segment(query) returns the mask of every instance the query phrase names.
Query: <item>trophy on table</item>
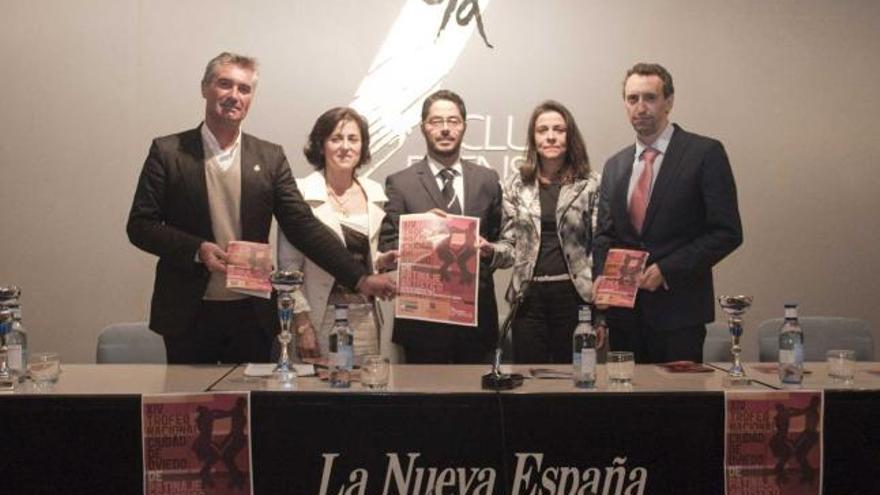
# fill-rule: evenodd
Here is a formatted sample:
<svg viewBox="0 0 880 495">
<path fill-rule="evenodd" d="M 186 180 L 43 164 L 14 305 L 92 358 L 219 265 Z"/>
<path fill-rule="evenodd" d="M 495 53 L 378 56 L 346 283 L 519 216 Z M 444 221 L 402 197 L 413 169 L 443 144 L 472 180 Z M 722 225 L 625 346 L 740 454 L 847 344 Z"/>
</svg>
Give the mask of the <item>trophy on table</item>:
<svg viewBox="0 0 880 495">
<path fill-rule="evenodd" d="M 728 316 L 728 324 L 731 337 L 731 351 L 733 362 L 724 381 L 725 385 L 730 386 L 744 386 L 750 384 L 750 379 L 747 377 L 741 361 L 741 352 L 740 339 L 743 333 L 743 321 L 742 317 L 751 305 L 753 300 L 752 296 L 746 296 L 742 295 L 734 296 L 722 296 L 718 297 L 719 304 Z"/>
<path fill-rule="evenodd" d="M 291 327 L 293 318 L 294 304 L 293 294 L 303 285 L 303 274 L 297 271 L 276 270 L 270 276 L 270 283 L 277 293 L 277 303 L 281 329 L 277 338 L 280 345 L 280 355 L 276 366 L 273 372 L 273 379 L 284 385 L 290 386 L 296 375 L 291 362 L 290 349 L 293 338 Z"/>
</svg>

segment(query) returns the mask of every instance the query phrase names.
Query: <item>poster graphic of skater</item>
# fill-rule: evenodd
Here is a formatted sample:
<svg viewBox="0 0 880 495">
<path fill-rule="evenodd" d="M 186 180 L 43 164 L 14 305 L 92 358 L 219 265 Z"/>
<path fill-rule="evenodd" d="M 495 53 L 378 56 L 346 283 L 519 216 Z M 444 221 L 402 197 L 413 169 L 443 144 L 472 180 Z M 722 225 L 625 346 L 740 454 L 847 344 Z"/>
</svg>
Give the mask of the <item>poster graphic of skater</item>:
<svg viewBox="0 0 880 495">
<path fill-rule="evenodd" d="M 200 394 L 173 394 L 145 395 L 142 399 L 142 424 L 145 495 L 250 495 L 252 491 L 250 444 L 250 418 L 249 395 L 245 393 L 204 393 Z"/>
<path fill-rule="evenodd" d="M 477 326 L 479 265 L 477 245 L 479 237 L 479 218 L 451 215 L 441 216 L 429 212 L 428 214 L 401 215 L 398 269 L 398 296 L 396 302 L 396 317 L 472 326 Z"/>
<path fill-rule="evenodd" d="M 757 493 L 771 495 L 820 495 L 822 483 L 822 453 L 823 397 L 821 391 L 806 391 L 742 392 L 728 391 L 725 396 L 725 474 L 727 495 L 744 495 Z"/>
</svg>

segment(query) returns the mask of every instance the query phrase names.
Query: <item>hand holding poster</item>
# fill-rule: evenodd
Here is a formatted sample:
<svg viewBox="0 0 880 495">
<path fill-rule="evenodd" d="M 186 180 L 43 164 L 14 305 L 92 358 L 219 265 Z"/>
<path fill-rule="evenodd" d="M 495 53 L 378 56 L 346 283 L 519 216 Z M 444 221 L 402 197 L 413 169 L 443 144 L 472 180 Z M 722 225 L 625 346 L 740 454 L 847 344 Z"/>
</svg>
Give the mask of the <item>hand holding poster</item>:
<svg viewBox="0 0 880 495">
<path fill-rule="evenodd" d="M 238 292 L 268 299 L 271 294 L 271 286 L 269 279 L 272 269 L 272 260 L 269 244 L 240 241 L 229 241 L 227 248 L 228 261 L 226 277 L 226 288 Z"/>
<path fill-rule="evenodd" d="M 397 317 L 470 326 L 477 326 L 477 315 L 479 268 L 478 240 L 479 236 L 479 218 L 452 215 L 442 216 L 432 213 L 401 215 L 398 269 L 398 294 L 395 313 Z"/>
<path fill-rule="evenodd" d="M 597 294 L 595 304 L 622 307 L 633 308 L 638 290 L 640 276 L 644 269 L 649 254 L 644 251 L 619 249 L 610 249 L 607 255 L 602 276 L 597 282 Z"/>
</svg>

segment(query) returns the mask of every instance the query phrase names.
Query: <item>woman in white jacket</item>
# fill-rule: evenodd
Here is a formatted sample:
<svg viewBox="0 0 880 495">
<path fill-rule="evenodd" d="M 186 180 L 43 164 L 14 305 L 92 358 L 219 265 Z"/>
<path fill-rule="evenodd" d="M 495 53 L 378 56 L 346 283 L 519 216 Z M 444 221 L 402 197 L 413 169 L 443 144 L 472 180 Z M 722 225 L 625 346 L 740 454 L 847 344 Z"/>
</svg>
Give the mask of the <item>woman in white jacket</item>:
<svg viewBox="0 0 880 495">
<path fill-rule="evenodd" d="M 315 122 L 304 150 L 306 158 L 316 170 L 304 178 L 296 180 L 298 188 L 315 215 L 343 242 L 354 257 L 363 262 L 370 272 L 393 265 L 396 252 L 387 253 L 381 256 L 377 254 L 378 231 L 384 216 L 383 206 L 387 199 L 382 187 L 374 181 L 356 176 L 356 170 L 370 160 L 368 127 L 364 118 L 351 108 L 337 107 L 325 112 Z M 358 356 L 379 353 L 380 316 L 375 302 L 337 283 L 333 277 L 291 245 L 279 230 L 278 263 L 282 269 L 303 271 L 305 284 L 297 294 L 294 308 L 297 352 L 300 358 L 310 361 L 326 357 L 329 334 L 334 322 L 334 305 L 341 304 L 348 306 L 349 322 L 354 332 L 354 355 Z"/>
</svg>

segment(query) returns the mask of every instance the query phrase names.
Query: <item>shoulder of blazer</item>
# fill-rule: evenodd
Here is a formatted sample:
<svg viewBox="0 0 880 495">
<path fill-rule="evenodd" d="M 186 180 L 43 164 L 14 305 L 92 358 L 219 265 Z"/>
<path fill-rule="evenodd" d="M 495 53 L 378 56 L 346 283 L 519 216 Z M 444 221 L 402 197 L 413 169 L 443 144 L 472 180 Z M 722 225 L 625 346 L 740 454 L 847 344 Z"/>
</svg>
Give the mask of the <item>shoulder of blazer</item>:
<svg viewBox="0 0 880 495">
<path fill-rule="evenodd" d="M 260 156 L 263 160 L 267 160 L 273 162 L 277 159 L 284 157 L 283 148 L 279 145 L 256 137 L 246 133 L 242 133 L 242 139 L 241 144 L 243 153 L 247 153 Z"/>
<path fill-rule="evenodd" d="M 522 179 L 520 172 L 517 170 L 513 170 L 501 183 L 503 193 L 518 195 L 521 190 L 528 189 L 532 189 L 537 190 L 537 180 L 532 184 L 525 184 Z"/>
<path fill-rule="evenodd" d="M 386 184 L 388 180 L 396 181 L 409 178 L 415 178 L 424 173 L 430 174 L 430 170 L 428 166 L 427 160 L 424 158 L 386 177 Z"/>
<path fill-rule="evenodd" d="M 507 188 L 521 187 L 523 183 L 519 170 L 514 170 L 502 181 L 502 187 Z"/>
<path fill-rule="evenodd" d="M 173 134 L 158 137 L 154 139 L 154 143 L 159 150 L 164 153 L 183 153 L 191 155 L 198 159 L 203 159 L 204 155 L 200 130 L 200 126 L 193 129 Z"/>
<path fill-rule="evenodd" d="M 591 170 L 587 175 L 586 179 L 579 179 L 586 182 L 585 191 L 594 191 L 598 190 L 601 180 L 601 175 L 595 171 Z"/>
<path fill-rule="evenodd" d="M 326 202 L 328 199 L 327 195 L 326 184 L 323 173 L 316 170 L 304 177 L 295 179 L 298 188 L 305 201 L 315 201 Z"/>
<path fill-rule="evenodd" d="M 686 144 L 689 146 L 695 146 L 701 148 L 708 148 L 716 146 L 723 146 L 721 142 L 714 138 L 690 132 L 684 129 L 677 124 L 673 124 L 675 131 L 672 136 L 670 143 L 670 147 L 674 141 L 679 145 Z"/>
<path fill-rule="evenodd" d="M 609 158 L 605 165 L 606 169 L 602 171 L 605 173 L 609 166 L 614 167 L 621 167 L 628 163 L 632 163 L 635 152 L 635 144 L 631 144 L 617 152 L 616 154 Z"/>
<path fill-rule="evenodd" d="M 498 173 L 494 169 L 482 166 L 478 164 L 468 160 L 461 160 L 462 165 L 463 169 L 467 168 L 472 172 L 488 180 L 497 182 L 500 181 Z"/>
<path fill-rule="evenodd" d="M 280 150 L 281 146 L 275 143 L 262 139 L 250 134 L 246 133 L 242 133 L 242 146 L 253 146 L 273 149 Z"/>
</svg>

